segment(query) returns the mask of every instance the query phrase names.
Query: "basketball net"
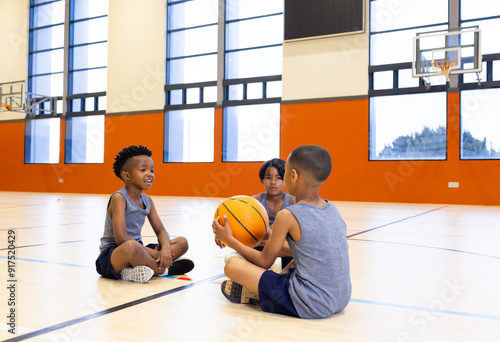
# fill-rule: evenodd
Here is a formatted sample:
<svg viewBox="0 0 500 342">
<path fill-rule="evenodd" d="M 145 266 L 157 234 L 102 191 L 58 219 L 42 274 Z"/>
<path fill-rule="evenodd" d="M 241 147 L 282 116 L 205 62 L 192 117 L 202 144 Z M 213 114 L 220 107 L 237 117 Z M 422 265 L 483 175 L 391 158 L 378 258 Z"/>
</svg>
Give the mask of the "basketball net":
<svg viewBox="0 0 500 342">
<path fill-rule="evenodd" d="M 450 81 L 449 77 L 451 70 L 456 64 L 456 62 L 452 60 L 442 60 L 438 61 L 432 62 L 432 65 L 433 69 L 437 69 L 438 70 L 440 75 L 444 75 L 448 83 Z"/>
<path fill-rule="evenodd" d="M 12 109 L 11 105 L 10 105 L 4 103 L 0 103 L 0 107 L 6 108 L 8 111 L 11 111 Z"/>
</svg>

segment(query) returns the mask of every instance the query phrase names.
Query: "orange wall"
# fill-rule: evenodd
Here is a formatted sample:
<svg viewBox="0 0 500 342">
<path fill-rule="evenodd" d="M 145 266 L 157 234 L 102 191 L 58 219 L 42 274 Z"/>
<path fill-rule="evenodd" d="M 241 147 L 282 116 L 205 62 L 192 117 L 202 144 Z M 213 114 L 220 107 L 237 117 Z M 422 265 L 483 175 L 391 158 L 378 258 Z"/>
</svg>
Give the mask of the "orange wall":
<svg viewBox="0 0 500 342">
<path fill-rule="evenodd" d="M 459 117 L 459 93 L 450 93 L 448 97 L 448 155 L 446 161 L 368 161 L 369 103 L 368 99 L 282 105 L 280 158 L 286 159 L 292 149 L 302 144 L 317 144 L 323 146 L 330 152 L 333 162 L 332 174 L 321 190 L 322 197 L 334 200 L 389 202 L 500 205 L 500 160 L 459 161 L 460 122 Z M 1 183 L 0 190 L 7 191 L 62 192 L 71 193 L 112 193 L 123 185 L 111 170 L 115 154 L 124 147 L 133 144 L 142 144 L 153 150 L 156 178 L 154 186 L 147 193 L 152 195 L 226 197 L 238 194 L 253 194 L 263 190 L 257 175 L 261 163 L 222 163 L 222 109 L 215 109 L 215 163 L 163 163 L 163 113 L 120 116 L 107 116 L 105 120 L 105 164 L 24 164 L 24 122 L 14 122 L 0 123 L 0 140 L 4 148 L 0 170 Z M 61 123 L 61 152 L 60 161 L 64 161 L 64 119 Z M 460 183 L 459 189 L 447 187 L 450 181 Z"/>
<path fill-rule="evenodd" d="M 326 148 L 332 156 L 333 166 L 332 174 L 322 190 L 324 197 L 339 200 L 387 202 L 468 204 L 495 205 L 500 204 L 500 160 L 466 161 L 459 160 L 460 122 L 459 93 L 449 93 L 448 98 L 448 151 L 447 160 L 439 161 L 368 161 L 369 100 L 360 100 L 284 105 L 282 109 L 282 134 L 281 154 L 285 155 L 296 146 L 304 144 L 317 144 Z M 459 188 L 448 188 L 448 182 L 459 182 Z"/>
</svg>

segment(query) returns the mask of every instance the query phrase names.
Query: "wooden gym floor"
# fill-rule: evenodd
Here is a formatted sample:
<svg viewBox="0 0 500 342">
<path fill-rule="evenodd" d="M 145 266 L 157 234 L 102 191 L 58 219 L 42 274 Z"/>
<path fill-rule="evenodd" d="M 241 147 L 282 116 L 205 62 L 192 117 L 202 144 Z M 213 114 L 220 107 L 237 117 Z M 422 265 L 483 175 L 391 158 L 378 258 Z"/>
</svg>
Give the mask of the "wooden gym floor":
<svg viewBox="0 0 500 342">
<path fill-rule="evenodd" d="M 211 221 L 220 198 L 153 197 L 160 215 L 171 236 L 185 235 L 190 243 L 190 250 L 186 256 L 195 262 L 196 268 L 185 277 L 155 277 L 146 284 L 101 279 L 94 269 L 108 195 L 85 195 L 0 192 L 0 328 L 0 340 L 19 341 L 214 341 L 499 341 L 500 334 L 500 207 L 478 206 L 334 202 L 347 223 L 353 290 L 351 302 L 342 313 L 320 320 L 305 320 L 264 313 L 256 306 L 230 304 L 220 293 L 220 283 L 223 279 L 223 256 L 230 250 L 219 250 L 212 241 Z M 155 241 L 151 228 L 147 223 L 142 233 L 146 243 Z M 15 266 L 9 270 L 8 256 L 15 254 Z M 15 325 L 15 335 L 8 332 Z"/>
</svg>

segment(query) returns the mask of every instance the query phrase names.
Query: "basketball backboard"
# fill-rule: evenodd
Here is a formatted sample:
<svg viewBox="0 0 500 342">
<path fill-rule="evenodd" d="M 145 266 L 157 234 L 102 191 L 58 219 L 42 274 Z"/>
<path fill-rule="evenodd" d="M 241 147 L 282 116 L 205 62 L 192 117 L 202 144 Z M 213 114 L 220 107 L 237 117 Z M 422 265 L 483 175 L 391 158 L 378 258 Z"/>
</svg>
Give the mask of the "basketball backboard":
<svg viewBox="0 0 500 342">
<path fill-rule="evenodd" d="M 438 66 L 444 64 L 440 61 L 450 62 L 451 67 L 449 68 L 450 74 L 471 73 L 478 73 L 482 71 L 482 57 L 480 47 L 480 40 L 481 30 L 476 26 L 472 27 L 464 27 L 453 30 L 447 30 L 417 33 L 414 39 L 413 70 L 413 77 L 425 77 L 438 75 L 442 75 L 443 71 Z"/>
<path fill-rule="evenodd" d="M 0 103 L 3 105 L 0 105 L 0 111 L 25 112 L 25 98 L 26 94 L 25 87 L 25 81 L 15 81 L 17 82 L 0 83 Z"/>
</svg>

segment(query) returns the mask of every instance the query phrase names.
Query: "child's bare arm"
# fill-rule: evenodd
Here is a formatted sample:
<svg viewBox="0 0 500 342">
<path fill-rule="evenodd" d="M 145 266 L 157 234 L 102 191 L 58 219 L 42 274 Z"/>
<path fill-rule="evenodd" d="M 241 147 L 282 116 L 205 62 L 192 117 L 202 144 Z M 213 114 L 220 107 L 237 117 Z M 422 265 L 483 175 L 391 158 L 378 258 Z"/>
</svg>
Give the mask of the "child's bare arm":
<svg viewBox="0 0 500 342">
<path fill-rule="evenodd" d="M 117 245 L 120 245 L 126 241 L 132 239 L 127 233 L 125 218 L 126 201 L 124 196 L 121 194 L 116 194 L 111 197 L 109 206 L 108 211 L 112 216 L 113 231 Z"/>
<path fill-rule="evenodd" d="M 271 266 L 277 256 L 291 256 L 291 254 L 286 237 L 288 233 L 294 235 L 296 230 L 300 227 L 293 214 L 289 210 L 285 209 L 277 213 L 273 226 L 272 233 L 262 251 L 262 258 L 267 261 L 271 260 Z"/>
<path fill-rule="evenodd" d="M 156 210 L 154 203 L 150 197 L 151 210 L 149 214 L 148 219 L 157 237 L 160 247 L 159 252 L 156 256 L 152 255 L 158 263 L 160 268 L 169 268 L 172 264 L 173 260 L 173 256 L 171 252 L 170 245 L 170 237 L 163 224 Z"/>
<path fill-rule="evenodd" d="M 212 225 L 214 233 L 218 239 L 225 241 L 228 246 L 234 249 L 247 260 L 258 266 L 266 269 L 270 267 L 278 256 L 282 249 L 287 234 L 292 224 L 298 224 L 293 215 L 287 210 L 282 210 L 277 215 L 273 227 L 273 231 L 262 252 L 256 250 L 243 244 L 235 239 L 229 226 L 226 218 L 224 227 L 219 224 L 217 219 L 214 220 Z"/>
</svg>

